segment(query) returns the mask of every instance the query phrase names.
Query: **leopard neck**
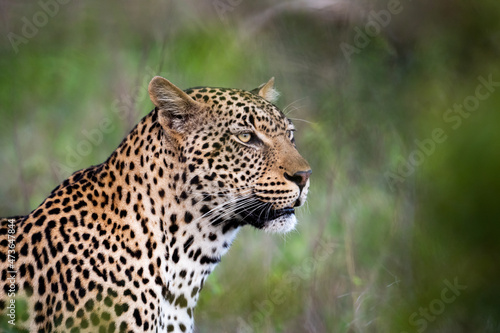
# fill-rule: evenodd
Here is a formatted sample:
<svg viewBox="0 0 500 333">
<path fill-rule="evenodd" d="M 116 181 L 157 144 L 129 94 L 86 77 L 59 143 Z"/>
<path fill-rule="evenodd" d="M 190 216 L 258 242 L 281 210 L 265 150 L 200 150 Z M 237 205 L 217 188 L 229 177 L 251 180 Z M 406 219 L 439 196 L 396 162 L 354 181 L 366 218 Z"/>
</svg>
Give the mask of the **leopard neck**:
<svg viewBox="0 0 500 333">
<path fill-rule="evenodd" d="M 200 175 L 191 175 L 184 156 L 182 147 L 175 147 L 174 139 L 167 136 L 157 121 L 157 111 L 154 110 L 135 127 L 105 163 L 102 172 L 107 180 L 115 185 L 117 195 L 110 209 L 122 213 L 121 223 L 129 226 L 136 233 L 144 254 L 140 263 L 151 275 L 162 295 L 163 309 L 168 309 L 166 315 L 187 316 L 192 319 L 193 309 L 206 279 L 229 248 L 241 224 L 217 208 L 224 204 L 224 199 L 212 193 L 207 193 L 199 190 Z M 210 177 L 203 182 L 211 182 Z"/>
</svg>

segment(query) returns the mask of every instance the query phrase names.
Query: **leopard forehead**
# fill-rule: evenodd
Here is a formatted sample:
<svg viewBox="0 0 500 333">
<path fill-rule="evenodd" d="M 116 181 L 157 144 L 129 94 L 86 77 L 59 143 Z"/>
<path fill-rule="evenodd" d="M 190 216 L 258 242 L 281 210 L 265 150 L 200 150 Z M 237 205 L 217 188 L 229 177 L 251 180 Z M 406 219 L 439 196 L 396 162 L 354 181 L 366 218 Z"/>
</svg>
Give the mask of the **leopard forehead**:
<svg viewBox="0 0 500 333">
<path fill-rule="evenodd" d="M 203 103 L 209 107 L 206 119 L 211 119 L 215 120 L 228 119 L 221 125 L 230 129 L 255 129 L 272 137 L 280 134 L 284 135 L 287 131 L 294 130 L 292 122 L 284 115 L 282 111 L 273 104 L 261 97 L 251 92 L 239 89 L 207 87 L 194 87 L 184 91 L 195 100 Z"/>
</svg>

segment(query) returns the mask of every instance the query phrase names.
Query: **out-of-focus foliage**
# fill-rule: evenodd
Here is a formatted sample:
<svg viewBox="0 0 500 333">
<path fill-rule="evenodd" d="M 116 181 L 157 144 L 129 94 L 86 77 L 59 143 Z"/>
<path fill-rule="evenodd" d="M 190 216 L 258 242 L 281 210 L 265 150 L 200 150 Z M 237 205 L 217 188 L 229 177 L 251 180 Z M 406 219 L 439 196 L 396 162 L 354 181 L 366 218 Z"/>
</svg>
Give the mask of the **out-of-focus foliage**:
<svg viewBox="0 0 500 333">
<path fill-rule="evenodd" d="M 497 0 L 443 1 L 268 1 L 229 0 L 187 1 L 66 1 L 44 0 L 40 2 L 10 1 L 1 2 L 0 49 L 0 109 L 1 167 L 0 212 L 2 216 L 26 213 L 37 206 L 57 184 L 74 171 L 104 161 L 132 126 L 153 107 L 147 96 L 147 84 L 154 75 L 162 75 L 183 88 L 206 85 L 252 89 L 273 76 L 282 95 L 278 105 L 296 122 L 298 147 L 313 167 L 309 203 L 300 211 L 297 231 L 285 236 L 272 236 L 246 227 L 206 285 L 195 313 L 197 332 L 500 332 L 500 222 L 498 191 L 500 187 L 500 4 Z"/>
</svg>

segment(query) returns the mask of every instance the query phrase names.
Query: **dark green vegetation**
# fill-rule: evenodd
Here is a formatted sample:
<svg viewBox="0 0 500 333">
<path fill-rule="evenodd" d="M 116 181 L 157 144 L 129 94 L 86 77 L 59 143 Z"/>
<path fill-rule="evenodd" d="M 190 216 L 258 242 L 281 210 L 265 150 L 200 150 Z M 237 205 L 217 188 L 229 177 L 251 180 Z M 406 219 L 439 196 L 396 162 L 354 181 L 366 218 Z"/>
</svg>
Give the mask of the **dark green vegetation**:
<svg viewBox="0 0 500 333">
<path fill-rule="evenodd" d="M 104 161 L 138 120 L 153 108 L 147 94 L 147 84 L 154 75 L 162 75 L 180 87 L 207 85 L 251 89 L 273 76 L 282 95 L 278 105 L 296 122 L 298 148 L 314 168 L 308 205 L 300 211 L 298 230 L 284 237 L 267 235 L 249 228 L 242 230 L 232 249 L 209 279 L 195 313 L 198 332 L 253 332 L 500 332 L 500 246 L 499 201 L 500 133 L 500 3 L 496 1 L 402 1 L 398 7 L 387 1 L 321 7 L 324 1 L 312 1 L 292 6 L 277 5 L 270 1 L 240 1 L 216 0 L 200 2 L 70 2 L 56 7 L 43 26 L 30 30 L 26 22 L 42 22 L 44 9 L 36 2 L 3 2 L 0 51 L 1 171 L 0 216 L 26 213 L 37 206 L 55 186 L 73 171 Z"/>
</svg>

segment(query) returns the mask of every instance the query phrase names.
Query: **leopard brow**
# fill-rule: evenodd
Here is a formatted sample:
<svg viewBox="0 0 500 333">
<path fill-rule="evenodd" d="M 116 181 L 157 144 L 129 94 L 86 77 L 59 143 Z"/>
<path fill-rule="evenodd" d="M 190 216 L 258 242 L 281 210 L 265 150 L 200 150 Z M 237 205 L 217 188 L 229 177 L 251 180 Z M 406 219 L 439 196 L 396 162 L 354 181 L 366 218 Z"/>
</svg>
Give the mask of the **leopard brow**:
<svg viewBox="0 0 500 333">
<path fill-rule="evenodd" d="M 234 134 L 239 134 L 253 132 L 251 133 L 255 133 L 258 131 L 252 126 L 245 127 L 241 127 L 237 126 L 239 127 L 234 127 L 229 130 Z"/>
</svg>

